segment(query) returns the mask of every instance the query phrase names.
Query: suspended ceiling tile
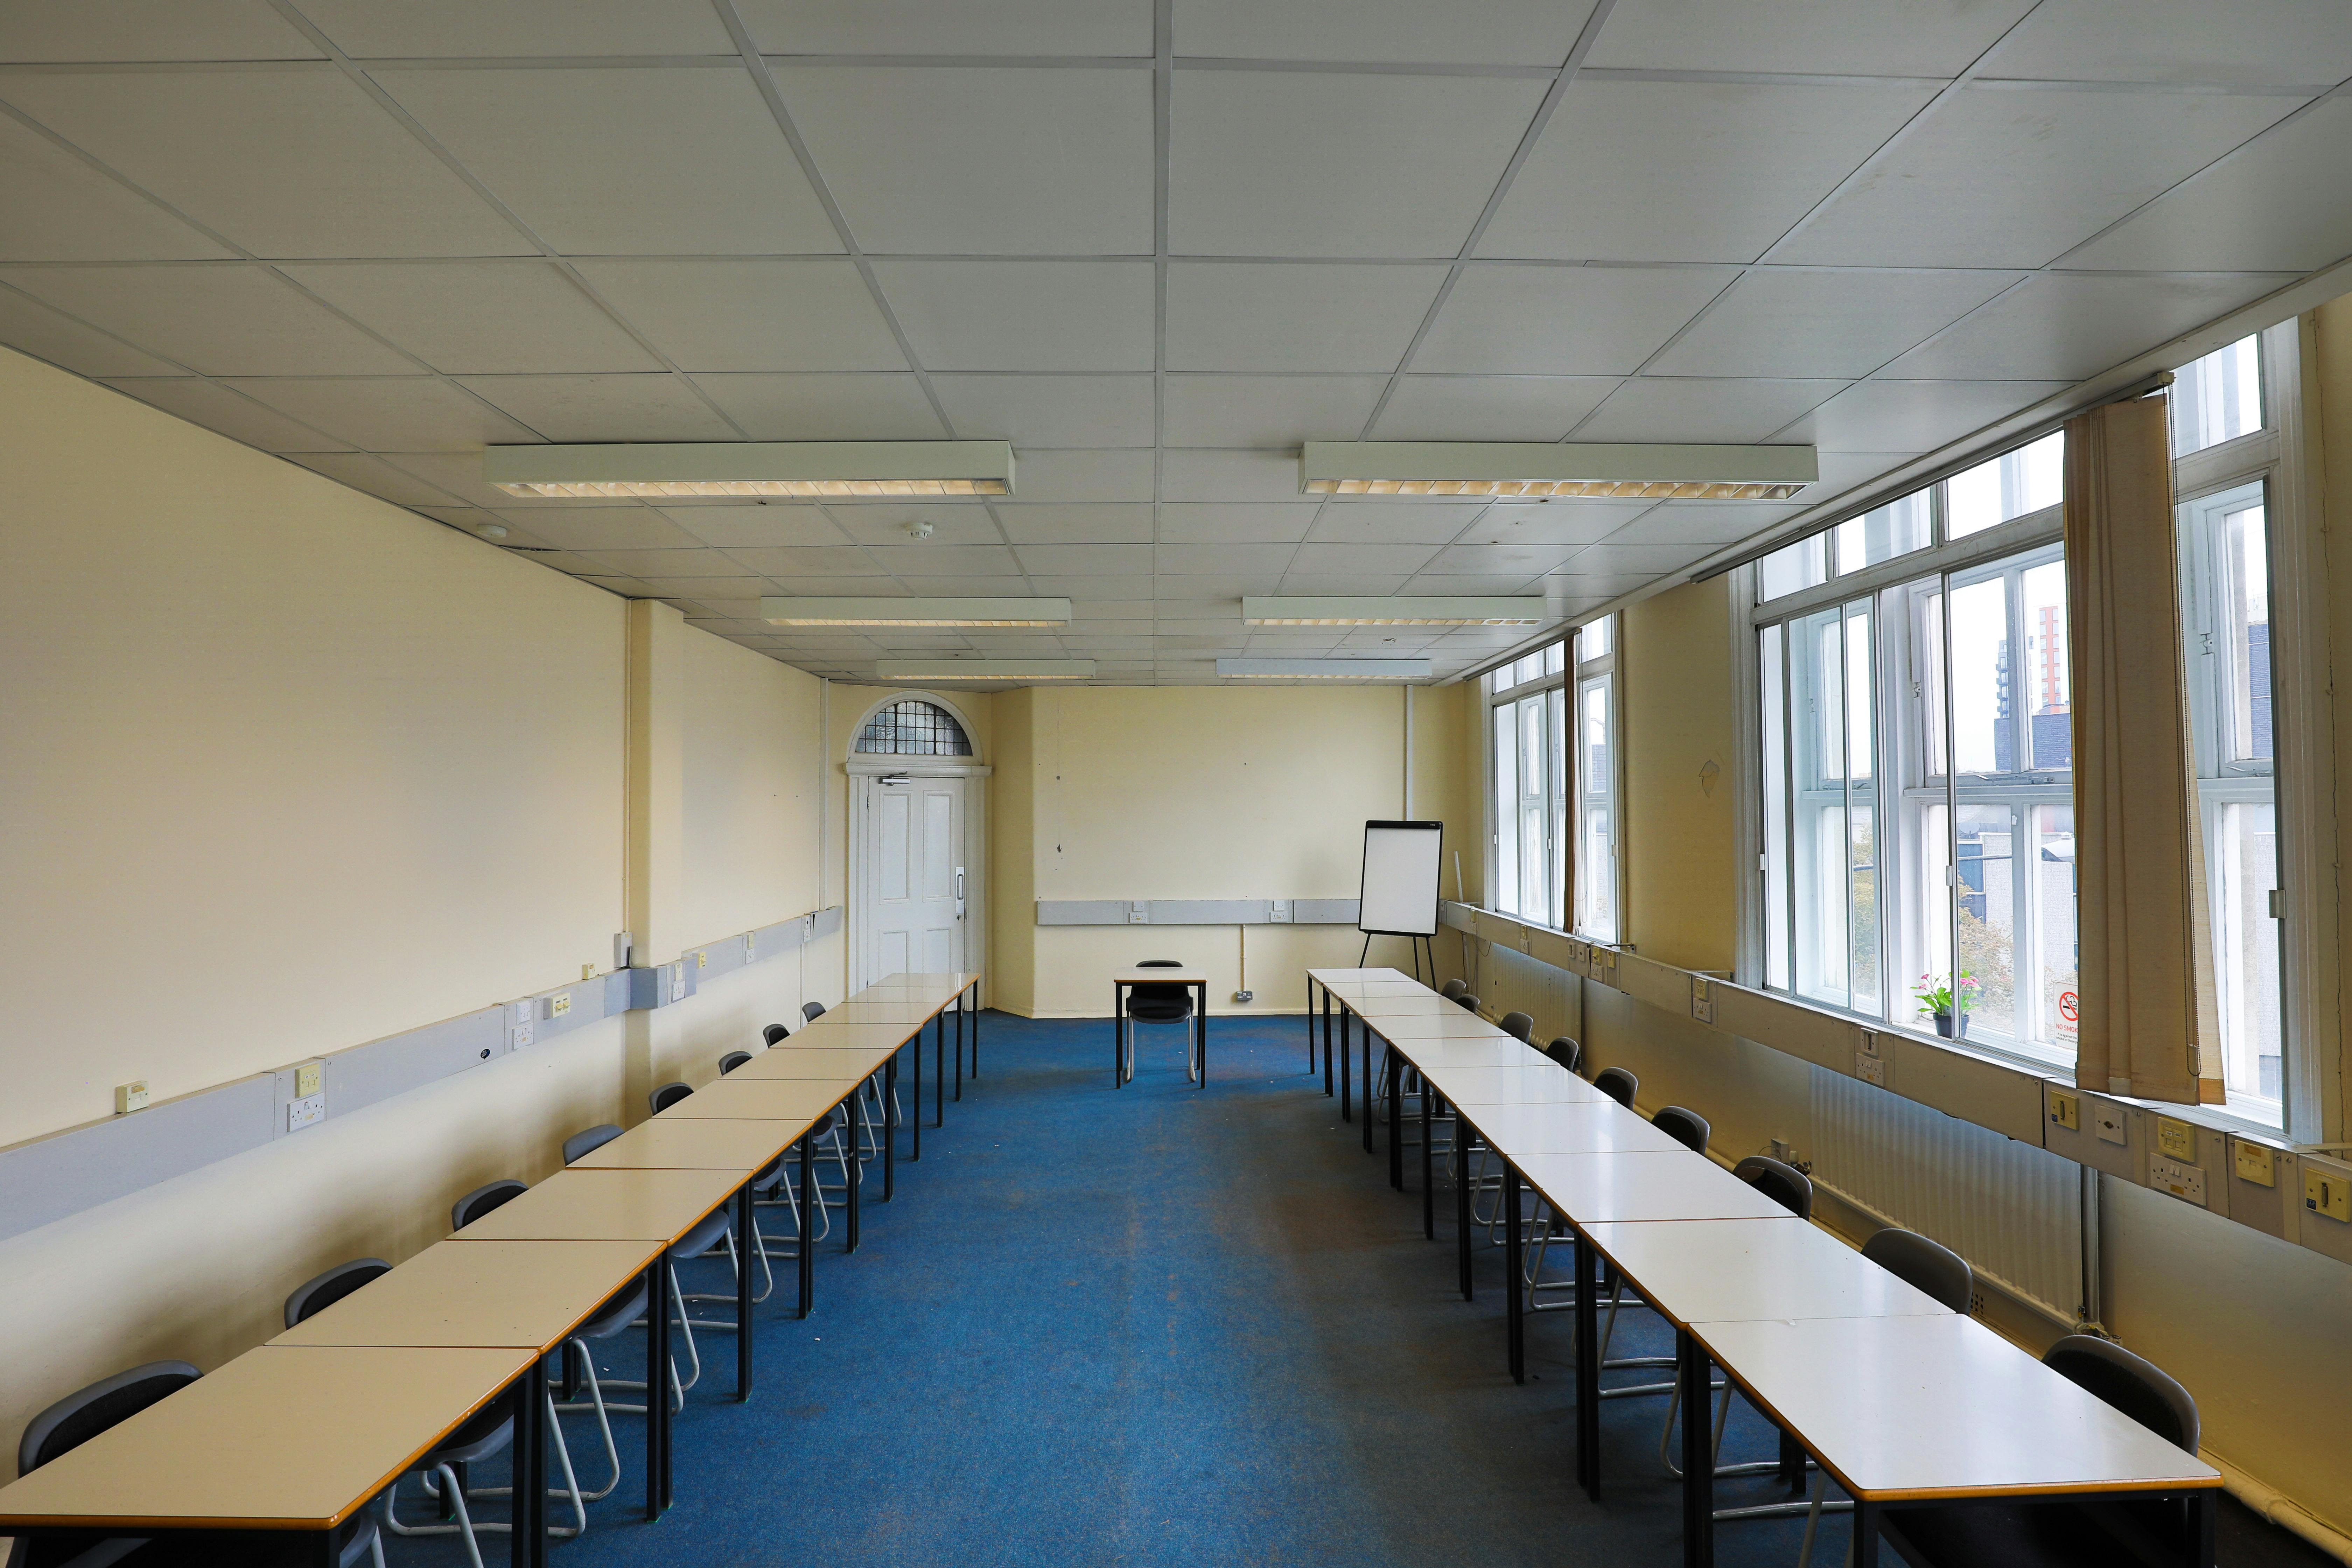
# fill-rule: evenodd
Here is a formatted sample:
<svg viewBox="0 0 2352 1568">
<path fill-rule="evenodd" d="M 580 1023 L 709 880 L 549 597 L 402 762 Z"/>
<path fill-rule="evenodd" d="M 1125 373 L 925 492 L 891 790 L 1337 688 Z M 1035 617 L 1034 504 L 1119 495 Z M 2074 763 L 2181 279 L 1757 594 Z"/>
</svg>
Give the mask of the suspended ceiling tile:
<svg viewBox="0 0 2352 1568">
<path fill-rule="evenodd" d="M 1946 98 L 1771 253 L 1776 261 L 1849 266 L 2038 267 L 2048 262 L 2292 111 L 2300 100 L 2275 95 L 1977 87 Z"/>
<path fill-rule="evenodd" d="M 1604 601 L 1647 586 L 1664 574 L 1661 571 L 1643 570 L 1628 572 L 1559 573 L 1539 579 L 1549 601 L 1555 593 L 1565 601 L 1580 597 L 1589 602 L 1595 600 Z M 1499 639 L 1494 647 L 1509 647 L 1509 639 Z"/>
<path fill-rule="evenodd" d="M 697 377 L 698 385 L 755 441 L 861 440 L 937 440 L 947 434 L 912 373 L 887 374 L 708 374 Z"/>
<path fill-rule="evenodd" d="M 943 544 L 999 544 L 1004 538 L 987 506 L 974 502 L 871 502 L 854 505 L 836 503 L 829 511 L 834 522 L 848 539 L 859 544 L 889 545 L 910 542 L 914 525 L 929 524 L 931 541 Z"/>
<path fill-rule="evenodd" d="M 381 70 L 376 79 L 433 135 L 556 250 L 568 255 L 838 253 L 840 240 L 758 89 L 739 65 L 718 68 Z"/>
<path fill-rule="evenodd" d="M 1448 258 L 1458 254 L 1545 93 L 1545 83 L 1532 79 L 1234 71 L 1185 70 L 1175 74 L 1171 102 L 1169 243 L 1181 255 Z"/>
<path fill-rule="evenodd" d="M 1294 544 L 1306 538 L 1319 508 L 1312 502 L 1295 505 L 1233 503 L 1182 503 L 1161 506 L 1158 542 L 1161 544 Z"/>
<path fill-rule="evenodd" d="M 1163 566 L 1154 580 L 1156 595 L 1163 605 L 1173 601 L 1195 605 L 1207 602 L 1223 609 L 1241 597 L 1276 593 L 1283 576 L 1276 566 L 1251 572 L 1219 571 L 1204 563 L 1188 561 L 1188 564 L 1202 564 L 1200 571 L 1178 571 Z M 1183 551 L 1203 548 L 1179 546 L 1170 548 Z M 1289 547 L 1274 547 L 1286 552 Z"/>
<path fill-rule="evenodd" d="M 0 285 L 0 343 L 87 376 L 139 376 L 160 377 L 185 375 L 186 371 L 58 312 L 12 288 Z"/>
<path fill-rule="evenodd" d="M 1296 451 L 1198 450 L 1171 450 L 1164 455 L 1161 475 L 1162 500 L 1169 501 L 1251 501 L 1294 502 L 1301 500 L 1300 458 Z"/>
<path fill-rule="evenodd" d="M 1579 546 L 1568 545 L 1471 543 L 1449 546 L 1429 560 L 1421 570 L 1427 575 L 1531 576 L 1558 568 L 1578 553 Z"/>
<path fill-rule="evenodd" d="M 660 372 L 644 374 L 578 375 L 498 375 L 460 377 L 462 384 L 553 443 L 579 443 L 663 441 L 723 441 L 740 438 L 734 429 L 680 377 Z"/>
<path fill-rule="evenodd" d="M 1574 82 L 1515 181 L 1479 245 L 1482 257 L 1751 262 L 1788 231 L 1933 96 L 1930 84 L 1809 86 L 1605 80 Z"/>
<path fill-rule="evenodd" d="M 1043 503 L 1080 502 L 1149 502 L 1154 498 L 1155 454 L 1149 450 L 1032 451 L 1016 448 L 1014 490 L 1017 501 Z"/>
<path fill-rule="evenodd" d="M 246 378 L 223 384 L 306 424 L 314 425 L 369 451 L 472 450 L 488 445 L 533 442 L 541 437 L 460 388 L 434 377 Z"/>
<path fill-rule="evenodd" d="M 2352 26 L 2337 0 L 2241 0 L 2223 7 L 2193 0 L 2049 0 L 1989 55 L 1982 70 L 1988 77 L 2070 80 L 2219 83 L 2333 84 L 2352 75 Z"/>
<path fill-rule="evenodd" d="M 1400 591 L 1407 580 L 1407 575 L 1391 574 L 1381 574 L 1304 573 L 1294 570 L 1284 576 L 1283 593 L 1297 596 L 1385 596 Z M 1337 641 L 1336 637 L 1306 638 L 1292 646 L 1307 646 L 1309 642 L 1326 645 Z M 1253 645 L 1256 646 L 1258 637 L 1253 637 Z"/>
<path fill-rule="evenodd" d="M 551 509 L 511 515 L 514 524 L 562 549 L 578 552 L 628 551 L 689 551 L 703 547 L 705 542 L 650 508 L 633 506 L 614 508 Z"/>
<path fill-rule="evenodd" d="M 1372 434 L 1378 440 L 1559 441 L 1617 386 L 1615 377 L 1408 375 L 1401 378 Z"/>
<path fill-rule="evenodd" d="M 219 258 L 234 255 L 153 202 L 16 121 L 0 116 L 0 260 L 115 260 Z"/>
<path fill-rule="evenodd" d="M 877 574 L 870 576 L 839 575 L 821 576 L 773 575 L 769 579 L 782 594 L 799 596 L 895 597 L 907 596 L 909 591 L 894 580 Z"/>
<path fill-rule="evenodd" d="M 1361 432 L 1388 382 L 1387 375 L 1323 376 L 1259 376 L 1181 375 L 1166 379 L 1165 438 L 1171 446 L 1265 447 L 1295 445 L 1307 439 L 1354 440 Z"/>
<path fill-rule="evenodd" d="M 446 503 L 449 498 L 408 473 L 375 457 L 355 452 L 282 453 L 289 460 L 342 484 L 401 506 L 411 507 Z"/>
<path fill-rule="evenodd" d="M 415 364 L 262 269 L 245 266 L 154 265 L 103 268 L 9 268 L 0 278 L 59 309 L 205 374 L 415 374 Z"/>
<path fill-rule="evenodd" d="M 722 548 L 740 546 L 788 547 L 793 546 L 847 546 L 851 539 L 818 507 L 808 505 L 728 505 L 678 509 L 664 515 L 678 528 L 706 544 Z"/>
<path fill-rule="evenodd" d="M 919 361 L 926 369 L 957 371 L 1147 371 L 1153 367 L 1155 288 L 1152 265 L 1147 261 L 1023 261 L 887 259 L 874 262 L 875 273 Z"/>
<path fill-rule="evenodd" d="M 606 572 L 637 577 L 650 584 L 667 579 L 691 577 L 731 580 L 733 592 L 739 593 L 753 574 L 725 552 L 709 549 L 675 548 L 669 549 L 616 550 L 584 552 L 589 560 Z"/>
<path fill-rule="evenodd" d="M 1824 449 L 1877 453 L 1902 450 L 1929 451 L 1967 435 L 2001 416 L 2067 389 L 2069 383 L 2050 381 L 1959 382 L 1879 379 L 1862 381 L 1811 413 L 1781 436 L 1786 441 L 1810 441 Z"/>
<path fill-rule="evenodd" d="M 1152 14 L 1150 0 L 960 0 L 954 5 L 877 3 L 873 0 L 738 0 L 738 8 L 761 49 L 777 54 L 1150 57 L 1152 51 Z"/>
<path fill-rule="evenodd" d="M 688 372 L 896 371 L 907 369 L 906 359 L 855 265 L 843 258 L 742 260 L 591 260 L 580 265 L 591 286 L 671 361 Z"/>
<path fill-rule="evenodd" d="M 69 4 L 26 4 L 0 6 L 0 62 L 204 61 L 320 58 L 321 53 L 264 0 L 75 0 Z"/>
<path fill-rule="evenodd" d="M 1595 68 L 1855 75 L 1956 76 L 2032 7 L 2035 0 L 1780 0 L 1767 7 L 1743 0 L 1623 0 L 1612 13 L 1586 64 Z"/>
<path fill-rule="evenodd" d="M 1337 544 L 1311 543 L 1299 546 L 1290 567 L 1298 574 L 1409 574 L 1423 570 L 1441 553 L 1440 548 L 1423 544 Z"/>
<path fill-rule="evenodd" d="M 2063 259 L 2067 267 L 2192 270 L 2311 269 L 2352 254 L 2352 97 L 2337 96 L 2315 104 L 2174 189 Z"/>
<path fill-rule="evenodd" d="M 1589 0 L 1481 0 L 1437 7 L 1414 0 L 1318 0 L 1306 4 L 1268 5 L 1260 0 L 1187 0 L 1173 12 L 1173 47 L 1178 57 L 1313 61 L 1555 67 L 1562 65 L 1593 8 Z"/>
<path fill-rule="evenodd" d="M 1168 281 L 1167 363 L 1170 370 L 1243 372 L 1387 372 L 1395 369 L 1446 276 L 1444 267 L 1310 264 L 1171 263 Z"/>
<path fill-rule="evenodd" d="M 1154 441 L 1154 390 L 1149 376 L 935 374 L 932 382 L 960 439 L 1002 438 L 1024 447 L 1150 447 Z"/>
<path fill-rule="evenodd" d="M 436 368 L 448 374 L 594 373 L 656 370 L 659 363 L 556 265 L 539 260 L 288 265 L 281 269 L 296 282 Z"/>
<path fill-rule="evenodd" d="M 1958 271 L 1760 268 L 1747 272 L 1648 368 L 1670 375 L 1852 378 L 1865 375 L 1972 310 L 2023 275 L 1979 269 Z"/>
<path fill-rule="evenodd" d="M 356 84 L 331 68 L 303 69 L 74 72 L 11 77 L 4 86 L 7 100 L 144 189 L 242 247 L 264 257 L 376 257 L 513 254 L 530 248 L 515 229 Z"/>
<path fill-rule="evenodd" d="M 1802 506 L 1700 501 L 1669 501 L 1659 504 L 1607 538 L 1611 545 L 1628 544 L 1703 545 L 1712 548 L 1739 541 L 1762 531 L 1802 510 Z"/>
<path fill-rule="evenodd" d="M 1036 505 L 1017 503 L 997 503 L 993 508 L 1008 538 L 1015 544 L 1149 544 L 1153 539 L 1153 508 L 1148 503 Z"/>
<path fill-rule="evenodd" d="M 1346 504 L 1336 500 L 1321 508 L 1307 538 L 1318 543 L 1440 545 L 1454 542 L 1486 509 L 1480 505 L 1401 502 L 1390 504 Z"/>
<path fill-rule="evenodd" d="M 1889 377 L 1905 379 L 2015 380 L 2085 378 L 2290 282 L 2293 274 L 2247 276 L 2043 273 L 2030 279 L 1938 337 L 1896 360 L 1885 371 Z"/>
<path fill-rule="evenodd" d="M 346 54 L 358 58 L 394 58 L 732 55 L 735 48 L 713 8 L 703 0 L 630 0 L 626 5 L 583 5 L 571 0 L 300 0 L 300 10 Z"/>
<path fill-rule="evenodd" d="M 746 569 L 780 578 L 803 579 L 817 577 L 868 576 L 884 574 L 879 563 L 862 547 L 737 547 L 727 553 Z"/>
<path fill-rule="evenodd" d="M 907 581 L 918 575 L 938 578 L 955 577 L 974 581 L 986 577 L 1017 577 L 1022 572 L 1012 550 L 1003 545 L 960 545 L 909 541 L 892 546 L 875 545 L 867 552 L 885 572 Z"/>
<path fill-rule="evenodd" d="M 784 69 L 776 73 L 795 122 L 859 246 L 876 254 L 1150 255 L 1153 245 L 1153 124 L 1151 72 L 1139 68 L 1116 69 L 827 66 Z"/>
<path fill-rule="evenodd" d="M 218 383 L 193 377 L 110 379 L 107 384 L 173 416 L 269 452 L 316 452 L 349 446 L 327 433 L 299 422 Z"/>
<path fill-rule="evenodd" d="M 1460 542 L 1514 545 L 1590 543 L 1606 537 L 1652 508 L 1652 502 L 1557 501 L 1533 504 L 1497 504 L 1486 510 L 1461 536 Z"/>
<path fill-rule="evenodd" d="M 1409 579 L 1402 591 L 1404 596 L 1429 595 L 1513 595 L 1531 592 L 1530 584 L 1537 580 L 1526 574 L 1478 576 L 1424 574 Z M 1523 630 L 1514 629 L 1508 637 L 1497 639 L 1493 646 L 1503 647 L 1523 636 Z"/>
<path fill-rule="evenodd" d="M 1845 387 L 1846 381 L 1664 377 L 1645 375 L 1626 380 L 1574 434 L 1580 441 L 1658 443 L 1746 443 L 1760 441 Z"/>
<path fill-rule="evenodd" d="M 1732 268 L 1592 268 L 1502 265 L 1470 268 L 1462 274 L 1413 358 L 1416 371 L 1581 375 L 1630 374 L 1738 275 Z"/>
<path fill-rule="evenodd" d="M 1145 602 L 1151 599 L 1151 579 L 1148 573 L 1076 574 L 1041 573 L 1032 567 L 1029 574 L 1039 595 L 1072 598 L 1076 616 L 1078 606 L 1092 601 L 1091 616 L 1108 618 L 1118 601 Z"/>
<path fill-rule="evenodd" d="M 986 576 L 959 575 L 938 577 L 901 574 L 898 579 L 911 593 L 919 595 L 1025 597 L 1032 595 L 1029 579 L 1021 575 Z"/>
<path fill-rule="evenodd" d="M 1599 574 L 1638 573 L 1660 574 L 1685 564 L 1706 552 L 1700 547 L 1686 543 L 1621 543 L 1606 542 L 1578 550 L 1560 571 L 1565 575 L 1588 576 Z"/>
<path fill-rule="evenodd" d="M 1145 544 L 1022 544 L 1015 547 L 1023 572 L 1045 575 L 1111 575 L 1151 571 L 1151 547 Z"/>
</svg>

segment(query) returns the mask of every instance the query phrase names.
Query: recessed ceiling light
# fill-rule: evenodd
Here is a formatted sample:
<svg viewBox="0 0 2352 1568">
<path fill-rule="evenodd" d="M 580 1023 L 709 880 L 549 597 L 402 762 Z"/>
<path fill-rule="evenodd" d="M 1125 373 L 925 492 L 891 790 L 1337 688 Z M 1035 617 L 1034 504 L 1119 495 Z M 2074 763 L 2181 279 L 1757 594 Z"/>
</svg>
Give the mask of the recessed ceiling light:
<svg viewBox="0 0 2352 1568">
<path fill-rule="evenodd" d="M 1819 477 L 1816 452 L 1811 446 L 1651 445 L 1569 443 L 1307 442 L 1303 445 L 1300 491 L 1309 494 L 1554 498 L 1623 498 L 1665 500 L 1787 500 Z"/>
<path fill-rule="evenodd" d="M 1008 443 L 997 441 L 713 443 L 490 447 L 484 453 L 484 480 L 513 496 L 529 498 L 788 498 L 839 500 L 1010 495 L 1013 489 L 1013 453 Z"/>
<path fill-rule="evenodd" d="M 1218 677 L 1235 679 L 1377 680 L 1429 679 L 1433 670 L 1429 658 L 1234 658 L 1216 660 Z"/>
<path fill-rule="evenodd" d="M 908 661 L 881 661 L 874 668 L 877 679 L 932 682 L 969 680 L 1022 682 L 1054 679 L 1085 679 L 1094 675 L 1095 660 L 1080 658 L 984 658 Z"/>
<path fill-rule="evenodd" d="M 1446 626 L 1499 626 L 1537 625 L 1552 618 L 1542 597 L 1368 597 L 1244 596 L 1243 619 L 1246 624 L 1271 626 L 1392 625 Z"/>
<path fill-rule="evenodd" d="M 1069 623 L 1073 607 L 1066 598 L 962 598 L 937 597 L 860 598 L 808 595 L 761 597 L 760 618 L 773 625 L 810 626 L 868 626 L 1013 627 L 1061 626 Z"/>
</svg>

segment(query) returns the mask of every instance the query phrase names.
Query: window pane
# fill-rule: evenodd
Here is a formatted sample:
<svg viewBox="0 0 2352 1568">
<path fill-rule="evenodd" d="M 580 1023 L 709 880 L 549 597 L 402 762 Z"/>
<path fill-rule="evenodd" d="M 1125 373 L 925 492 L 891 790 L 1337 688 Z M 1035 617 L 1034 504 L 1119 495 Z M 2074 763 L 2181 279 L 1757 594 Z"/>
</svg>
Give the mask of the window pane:
<svg viewBox="0 0 2352 1568">
<path fill-rule="evenodd" d="M 2211 895 L 2220 915 L 2215 932 L 2219 1005 L 2229 1102 L 2242 1110 L 2260 1110 L 2239 1103 L 2242 1096 L 2276 1102 L 2280 1094 L 2282 1050 L 2278 924 L 2269 914 L 2270 896 L 2277 885 L 2275 808 L 2268 799 L 2223 804 L 2211 816 L 2209 827 L 2216 841 L 2209 852 L 2219 871 L 2220 885 Z"/>
<path fill-rule="evenodd" d="M 2015 772 L 2010 696 L 2008 584 L 2005 575 L 1958 588 L 1950 594 L 1953 742 L 1958 773 L 1984 774 Z"/>
<path fill-rule="evenodd" d="M 2056 433 L 1953 477 L 1945 482 L 1947 537 L 1959 538 L 2058 503 L 2063 496 L 2063 433 Z"/>
<path fill-rule="evenodd" d="M 1919 645 L 1915 666 L 1921 671 L 1922 735 L 1926 777 L 1940 780 L 1947 773 L 1947 685 L 1945 666 L 1944 594 L 1929 587 L 1920 592 Z"/>
<path fill-rule="evenodd" d="M 2028 740 L 2031 768 L 2039 771 L 2071 769 L 2071 728 L 2065 567 L 2062 560 L 2032 568 L 2021 574 L 2021 584 L 2026 622 Z"/>
<path fill-rule="evenodd" d="M 2273 753 L 2271 677 L 2269 649 L 2268 569 L 2264 507 L 2257 504 L 2225 513 L 2221 521 L 2229 579 L 2226 608 L 2230 661 L 2231 757 L 2234 761 L 2271 760 Z"/>
<path fill-rule="evenodd" d="M 1833 531 L 1837 572 L 1842 574 L 1925 547 L 1930 541 L 1928 493 L 1920 491 L 1841 524 Z"/>
<path fill-rule="evenodd" d="M 1878 823 L 1874 788 L 1875 748 L 1873 620 L 1866 604 L 1848 607 L 1845 626 L 1849 865 L 1848 935 L 1851 950 L 1851 1005 L 1861 1012 L 1883 1013 L 1880 987 L 1877 837 Z"/>
<path fill-rule="evenodd" d="M 1492 897 L 1492 908 L 1511 912 L 1518 908 L 1517 784 L 1516 724 L 1513 708 L 1507 705 L 1493 708 L 1495 791 L 1493 820 L 1496 837 L 1494 860 L 1496 879 Z"/>
<path fill-rule="evenodd" d="M 1788 837 L 1784 691 L 1782 666 L 1784 633 L 1780 626 L 1761 629 L 1759 651 L 1763 826 L 1763 901 L 1767 985 L 1785 989 L 1789 984 L 1788 947 Z"/>
<path fill-rule="evenodd" d="M 1564 670 L 1564 644 L 1555 644 L 1543 650 L 1543 669 L 1546 674 L 1559 674 Z"/>
<path fill-rule="evenodd" d="M 1824 582 L 1824 537 L 1817 534 L 1797 542 L 1758 561 L 1758 600 L 1761 604 Z"/>
<path fill-rule="evenodd" d="M 2032 1021 L 2032 1037 L 2035 1042 L 2058 1045 L 2070 1056 L 2076 1046 L 2079 952 L 2076 921 L 2075 843 L 2072 805 L 2044 805 L 2028 808 L 2033 832 L 2029 842 L 2033 924 L 2032 971 L 2038 978 L 2037 1015 Z"/>
<path fill-rule="evenodd" d="M 1612 647 L 1612 617 L 1604 616 L 1580 628 L 1577 634 L 1577 657 L 1580 662 L 1587 662 L 1608 656 Z"/>
<path fill-rule="evenodd" d="M 1958 942 L 1962 987 L 1969 998 L 1961 1008 L 1969 1015 L 1969 1028 L 2015 1039 L 2016 910 L 2015 811 L 2010 805 L 1969 805 L 1957 809 Z"/>
<path fill-rule="evenodd" d="M 1952 951 L 1951 919 L 1953 898 L 1948 811 L 1943 801 L 1922 803 L 1917 812 L 1916 869 L 1908 875 L 1918 944 L 1915 955 L 1916 979 L 1910 984 L 1911 1008 L 1893 1007 L 1889 1015 L 1896 1020 L 1927 1027 L 1937 1009 L 1925 994 L 1947 986 L 1950 977 Z"/>
<path fill-rule="evenodd" d="M 1566 689 L 1557 688 L 1548 694 L 1548 725 L 1550 746 L 1548 793 L 1549 807 L 1547 873 L 1552 889 L 1547 922 L 1564 929 L 1570 923 L 1564 905 L 1568 896 L 1563 863 L 1567 843 L 1567 804 L 1569 785 Z"/>
<path fill-rule="evenodd" d="M 1576 859 L 1576 928 L 1597 940 L 1612 942 L 1617 937 L 1615 900 L 1616 879 L 1613 837 L 1613 773 L 1610 713 L 1610 680 L 1606 675 L 1587 679 L 1579 688 L 1580 838 Z"/>
<path fill-rule="evenodd" d="M 1790 711 L 1792 838 L 1790 846 L 1792 989 L 1835 1005 L 1847 1005 L 1850 996 L 1850 932 L 1851 856 L 1846 818 L 1845 752 L 1847 720 L 1843 609 L 1833 606 L 1789 624 L 1788 664 Z"/>
<path fill-rule="evenodd" d="M 2169 396 L 2172 448 L 2176 456 L 2184 456 L 2263 427 L 2258 339 L 2252 335 L 2196 361 L 2178 372 Z"/>
<path fill-rule="evenodd" d="M 1545 735 L 1546 699 L 1541 695 L 1522 699 L 1516 706 L 1519 743 L 1519 795 L 1515 805 L 1519 819 L 1519 901 L 1515 911 L 1527 918 L 1542 920 L 1549 903 L 1547 871 L 1549 858 L 1546 851 L 1545 834 L 1548 808 L 1545 795 L 1547 740 Z"/>
</svg>

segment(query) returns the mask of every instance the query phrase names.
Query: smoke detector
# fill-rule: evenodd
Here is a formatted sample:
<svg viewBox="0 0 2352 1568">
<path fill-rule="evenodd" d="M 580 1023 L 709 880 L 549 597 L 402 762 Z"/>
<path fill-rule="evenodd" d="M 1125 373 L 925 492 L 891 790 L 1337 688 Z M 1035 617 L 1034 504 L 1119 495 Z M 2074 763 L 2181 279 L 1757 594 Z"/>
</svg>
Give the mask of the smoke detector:
<svg viewBox="0 0 2352 1568">
<path fill-rule="evenodd" d="M 915 541 L 926 541 L 932 536 L 935 531 L 935 525 L 930 521 L 918 521 L 907 524 L 907 531 Z"/>
</svg>

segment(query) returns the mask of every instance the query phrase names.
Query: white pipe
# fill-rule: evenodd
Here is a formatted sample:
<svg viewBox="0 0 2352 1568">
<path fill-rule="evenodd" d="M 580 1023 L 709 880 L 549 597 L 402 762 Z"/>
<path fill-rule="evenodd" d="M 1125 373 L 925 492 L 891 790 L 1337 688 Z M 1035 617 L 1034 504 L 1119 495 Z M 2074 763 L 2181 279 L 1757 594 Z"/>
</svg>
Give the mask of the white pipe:
<svg viewBox="0 0 2352 1568">
<path fill-rule="evenodd" d="M 2252 1510 L 2341 1562 L 2352 1563 L 2352 1539 L 2321 1520 L 2275 1489 L 2244 1472 L 2209 1449 L 2200 1449 L 2200 1458 L 2221 1472 L 2226 1490 Z"/>
</svg>

